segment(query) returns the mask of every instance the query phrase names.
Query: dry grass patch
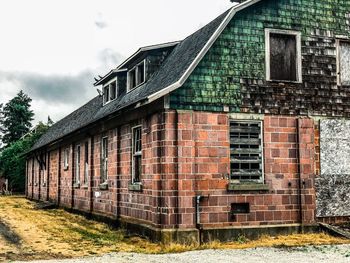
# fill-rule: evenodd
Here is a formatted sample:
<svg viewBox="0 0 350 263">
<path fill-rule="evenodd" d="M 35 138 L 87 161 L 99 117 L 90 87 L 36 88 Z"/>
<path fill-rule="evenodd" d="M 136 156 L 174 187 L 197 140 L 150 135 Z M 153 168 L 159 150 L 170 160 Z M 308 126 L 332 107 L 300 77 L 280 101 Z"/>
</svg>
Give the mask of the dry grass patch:
<svg viewBox="0 0 350 263">
<path fill-rule="evenodd" d="M 0 258 L 11 259 L 63 258 L 87 256 L 121 251 L 126 252 L 155 253 L 175 253 L 193 250 L 208 249 L 238 249 L 260 247 L 270 247 L 314 245 L 337 244 L 350 243 L 349 240 L 334 237 L 324 234 L 298 234 L 286 236 L 272 237 L 264 236 L 255 241 L 250 241 L 243 237 L 238 238 L 236 242 L 225 243 L 215 242 L 201 246 L 172 244 L 170 245 L 159 245 L 138 237 L 129 237 L 125 235 L 124 231 L 111 228 L 106 224 L 86 219 L 85 217 L 78 215 L 72 214 L 60 209 L 48 210 L 38 210 L 34 209 L 34 203 L 22 197 L 14 197 L 0 197 L 0 220 L 6 224 L 14 232 L 21 238 L 20 245 L 15 245 L 10 243 L 0 236 Z"/>
</svg>

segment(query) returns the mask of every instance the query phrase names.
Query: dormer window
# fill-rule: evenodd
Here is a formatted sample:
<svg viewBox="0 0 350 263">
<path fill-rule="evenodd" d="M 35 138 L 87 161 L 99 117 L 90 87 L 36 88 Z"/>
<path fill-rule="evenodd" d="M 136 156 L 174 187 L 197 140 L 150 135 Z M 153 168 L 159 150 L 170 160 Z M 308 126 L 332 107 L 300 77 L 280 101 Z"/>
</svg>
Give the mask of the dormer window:
<svg viewBox="0 0 350 263">
<path fill-rule="evenodd" d="M 128 91 L 130 91 L 137 87 L 145 82 L 145 61 L 142 61 L 142 62 L 138 64 L 128 72 Z"/>
<path fill-rule="evenodd" d="M 117 98 L 117 80 L 114 80 L 110 82 L 103 87 L 103 103 L 106 104 L 111 101 Z"/>
</svg>

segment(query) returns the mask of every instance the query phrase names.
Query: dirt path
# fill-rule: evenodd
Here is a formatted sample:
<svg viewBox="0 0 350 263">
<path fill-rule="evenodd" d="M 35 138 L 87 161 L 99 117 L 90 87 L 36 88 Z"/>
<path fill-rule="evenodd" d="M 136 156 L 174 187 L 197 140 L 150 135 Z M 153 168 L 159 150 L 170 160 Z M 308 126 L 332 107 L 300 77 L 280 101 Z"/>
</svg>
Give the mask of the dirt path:
<svg viewBox="0 0 350 263">
<path fill-rule="evenodd" d="M 158 260 L 166 260 L 170 262 L 177 262 L 184 259 L 181 254 L 172 255 L 167 253 L 172 253 L 190 251 L 201 249 L 230 249 L 215 256 L 228 254 L 229 259 L 242 251 L 233 249 L 243 249 L 259 247 L 283 247 L 350 243 L 350 240 L 333 237 L 323 233 L 315 234 L 298 234 L 275 237 L 264 236 L 257 240 L 249 240 L 242 237 L 235 241 L 228 243 L 215 242 L 198 247 L 197 245 L 187 246 L 178 244 L 164 245 L 153 243 L 139 237 L 125 235 L 124 231 L 110 228 L 108 225 L 88 219 L 78 215 L 72 214 L 60 209 L 45 210 L 35 209 L 35 203 L 18 196 L 4 197 L 0 195 L 0 261 L 9 260 L 27 260 L 54 259 L 54 263 L 58 259 L 105 255 L 111 253 L 121 252 L 123 254 L 113 254 L 113 256 L 105 256 L 91 260 L 102 263 L 107 258 L 111 257 L 124 262 L 131 258 L 135 258 L 136 262 L 154 262 Z M 209 251 L 199 251 L 189 253 L 195 258 L 203 253 L 218 253 Z M 162 255 L 125 254 L 129 253 L 164 254 Z M 205 262 L 206 258 L 202 257 L 199 261 Z"/>
<path fill-rule="evenodd" d="M 218 262 L 237 263 L 263 263 L 267 262 L 276 263 L 292 263 L 296 262 L 319 263 L 350 263 L 350 245 L 339 245 L 337 246 L 326 246 L 278 249 L 276 248 L 263 248 L 239 250 L 208 250 L 188 252 L 176 254 L 153 255 L 129 253 L 108 254 L 101 257 L 87 258 L 67 260 L 57 261 L 35 261 L 31 263 L 52 263 L 56 262 L 63 263 L 110 263 L 114 262 L 123 263 L 129 262 L 138 263 L 156 263 L 160 262 L 171 263 L 177 263 L 182 262 L 195 263 L 199 262 L 204 263 Z"/>
</svg>

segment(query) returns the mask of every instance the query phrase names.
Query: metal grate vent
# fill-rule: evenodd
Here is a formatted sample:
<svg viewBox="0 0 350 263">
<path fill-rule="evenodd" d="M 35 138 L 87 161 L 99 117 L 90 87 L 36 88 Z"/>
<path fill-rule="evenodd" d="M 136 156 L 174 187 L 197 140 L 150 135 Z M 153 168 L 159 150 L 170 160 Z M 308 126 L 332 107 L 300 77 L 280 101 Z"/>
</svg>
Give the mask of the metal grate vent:
<svg viewBox="0 0 350 263">
<path fill-rule="evenodd" d="M 262 123 L 259 121 L 230 121 L 230 138 L 231 160 L 231 180 L 248 181 L 261 182 L 262 180 Z"/>
</svg>

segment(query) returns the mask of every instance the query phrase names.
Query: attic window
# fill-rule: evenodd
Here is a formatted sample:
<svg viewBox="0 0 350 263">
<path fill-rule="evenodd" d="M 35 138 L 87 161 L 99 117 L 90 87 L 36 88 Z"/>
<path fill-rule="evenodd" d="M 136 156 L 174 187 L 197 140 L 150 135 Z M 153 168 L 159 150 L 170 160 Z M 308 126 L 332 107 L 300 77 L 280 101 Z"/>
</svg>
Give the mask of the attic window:
<svg viewBox="0 0 350 263">
<path fill-rule="evenodd" d="M 266 76 L 267 80 L 278 81 L 284 81 L 301 82 L 302 77 L 301 64 L 301 36 L 300 32 L 286 30 L 266 29 L 265 33 L 266 41 Z"/>
<path fill-rule="evenodd" d="M 103 103 L 105 104 L 117 98 L 117 82 L 118 81 L 114 80 L 110 82 L 103 87 Z"/>
<path fill-rule="evenodd" d="M 138 64 L 133 68 L 130 70 L 129 70 L 127 78 L 128 78 L 128 91 L 132 90 L 145 82 L 145 61 L 142 61 L 142 62 Z"/>
<path fill-rule="evenodd" d="M 337 40 L 337 51 L 338 55 L 337 57 L 338 77 L 338 85 L 350 85 L 350 41 L 348 40 Z"/>
</svg>

